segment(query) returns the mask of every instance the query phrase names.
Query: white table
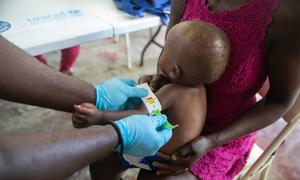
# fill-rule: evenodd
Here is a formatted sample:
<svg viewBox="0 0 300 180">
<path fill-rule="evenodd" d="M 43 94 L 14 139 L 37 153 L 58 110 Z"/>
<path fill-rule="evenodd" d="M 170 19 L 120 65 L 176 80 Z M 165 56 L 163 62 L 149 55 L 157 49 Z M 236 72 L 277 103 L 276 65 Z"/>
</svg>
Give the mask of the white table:
<svg viewBox="0 0 300 180">
<path fill-rule="evenodd" d="M 132 65 L 131 62 L 130 44 L 130 40 L 129 33 L 132 32 L 151 28 L 156 27 L 162 24 L 160 18 L 158 16 L 146 13 L 144 17 L 134 17 L 122 11 L 118 10 L 113 1 L 114 0 L 83 0 L 85 1 L 81 1 L 82 5 L 87 9 L 90 11 L 95 13 L 100 18 L 113 26 L 113 32 L 115 37 L 119 37 L 117 36 L 124 34 L 125 36 L 126 47 L 127 57 L 127 64 L 130 69 Z"/>
<path fill-rule="evenodd" d="M 131 32 L 150 28 L 159 26 L 161 24 L 161 20 L 158 16 L 146 13 L 144 17 L 134 17 L 125 13 L 125 12 L 118 10 L 115 5 L 113 1 L 114 0 L 82 0 L 80 4 L 90 11 L 94 13 L 99 17 L 105 21 L 113 26 L 114 30 L 114 35 L 119 35 Z"/>
<path fill-rule="evenodd" d="M 113 0 L 43 0 L 0 0 L 0 20 L 9 22 L 12 26 L 10 29 L 0 34 L 32 55 L 37 55 L 52 51 L 66 48 L 96 40 L 125 34 L 127 53 L 127 62 L 129 69 L 131 66 L 130 43 L 129 33 L 135 31 L 156 27 L 162 24 L 158 16 L 145 13 L 145 17 L 141 18 L 131 16 L 122 11 L 118 10 L 114 4 Z M 76 15 L 67 13 L 71 11 L 81 11 Z"/>
<path fill-rule="evenodd" d="M 107 22 L 102 20 L 92 13 L 86 10 L 75 1 L 62 1 L 56 0 L 48 1 L 32 0 L 28 1 L 18 0 L 0 0 L 0 20 L 10 22 L 12 28 L 0 34 L 10 41 L 32 55 L 37 55 L 61 49 L 88 42 L 113 36 L 113 27 Z M 67 13 L 72 11 L 77 11 L 74 13 Z"/>
</svg>

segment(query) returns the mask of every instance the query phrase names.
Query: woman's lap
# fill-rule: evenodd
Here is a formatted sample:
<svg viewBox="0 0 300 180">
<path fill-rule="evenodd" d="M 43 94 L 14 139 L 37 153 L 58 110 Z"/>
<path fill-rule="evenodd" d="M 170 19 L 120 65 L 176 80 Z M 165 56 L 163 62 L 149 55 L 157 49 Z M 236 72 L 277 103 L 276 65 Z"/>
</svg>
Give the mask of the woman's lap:
<svg viewBox="0 0 300 180">
<path fill-rule="evenodd" d="M 205 155 L 199 160 L 190 167 L 190 171 L 196 176 L 200 179 L 206 180 L 207 179 L 214 179 L 218 180 L 231 179 L 240 172 L 246 163 L 251 150 L 255 142 L 254 136 L 254 132 L 241 138 L 219 147 L 211 151 Z"/>
<path fill-rule="evenodd" d="M 139 180 L 171 180 L 184 179 L 188 180 L 203 179 L 203 180 L 210 179 L 231 179 L 237 174 L 238 174 L 245 164 L 249 154 L 255 141 L 253 138 L 254 133 L 243 137 L 225 145 L 219 147 L 211 151 L 205 155 L 198 161 L 191 166 L 189 171 L 185 173 L 175 176 L 158 176 L 154 173 L 150 173 L 149 171 L 141 170 L 138 177 Z M 112 154 L 112 155 L 103 160 L 104 161 L 97 162 L 91 165 L 90 168 L 92 179 L 112 179 L 107 177 L 113 177 L 117 178 L 119 173 L 124 170 L 118 157 Z"/>
</svg>

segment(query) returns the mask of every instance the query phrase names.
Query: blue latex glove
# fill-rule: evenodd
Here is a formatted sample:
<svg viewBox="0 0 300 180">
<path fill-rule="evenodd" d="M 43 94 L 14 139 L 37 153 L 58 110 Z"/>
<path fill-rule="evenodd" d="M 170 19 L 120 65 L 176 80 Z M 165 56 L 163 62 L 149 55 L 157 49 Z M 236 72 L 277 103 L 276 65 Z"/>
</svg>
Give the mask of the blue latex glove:
<svg viewBox="0 0 300 180">
<path fill-rule="evenodd" d="M 96 105 L 97 109 L 103 110 L 116 111 L 125 109 L 132 100 L 133 98 L 138 98 L 146 96 L 148 93 L 146 89 L 138 88 L 134 87 L 136 86 L 136 82 L 133 80 L 122 78 L 114 78 L 112 79 L 107 81 L 102 84 L 94 86 L 96 93 Z M 131 100 L 128 100 L 129 97 Z"/>
<path fill-rule="evenodd" d="M 155 154 L 159 149 L 169 141 L 172 135 L 172 130 L 167 130 L 160 127 L 167 122 L 167 117 L 164 115 L 157 116 L 139 115 L 134 115 L 114 122 L 119 129 L 121 134 L 124 145 L 124 153 L 132 156 L 139 157 L 151 156 Z"/>
</svg>

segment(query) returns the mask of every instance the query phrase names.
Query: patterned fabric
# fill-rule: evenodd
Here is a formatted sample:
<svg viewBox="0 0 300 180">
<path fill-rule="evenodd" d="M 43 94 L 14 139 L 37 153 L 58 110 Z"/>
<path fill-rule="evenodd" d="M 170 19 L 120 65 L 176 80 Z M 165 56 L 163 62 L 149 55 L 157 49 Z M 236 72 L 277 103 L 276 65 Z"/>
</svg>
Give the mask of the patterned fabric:
<svg viewBox="0 0 300 180">
<path fill-rule="evenodd" d="M 200 20 L 214 24 L 223 30 L 230 39 L 232 51 L 230 60 L 226 70 L 222 77 L 216 82 L 207 86 L 208 108 L 207 117 L 204 129 L 204 134 L 216 132 L 232 122 L 244 112 L 255 104 L 255 95 L 267 77 L 265 60 L 264 55 L 264 40 L 267 26 L 272 22 L 272 14 L 279 6 L 279 0 L 251 0 L 246 4 L 237 9 L 230 11 L 215 12 L 209 9 L 205 0 L 186 0 L 181 21 L 194 20 Z M 254 134 L 250 134 L 217 148 L 208 153 L 190 167 L 190 171 L 200 179 L 211 179 L 215 180 L 222 179 L 231 179 L 238 174 L 245 164 L 255 140 L 253 139 Z"/>
</svg>

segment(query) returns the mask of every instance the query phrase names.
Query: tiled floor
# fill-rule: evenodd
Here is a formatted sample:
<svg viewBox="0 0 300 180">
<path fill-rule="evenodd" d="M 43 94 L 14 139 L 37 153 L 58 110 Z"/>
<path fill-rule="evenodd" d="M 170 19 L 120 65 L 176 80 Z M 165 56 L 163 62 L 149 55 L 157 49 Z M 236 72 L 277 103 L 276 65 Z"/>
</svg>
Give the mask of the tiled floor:
<svg viewBox="0 0 300 180">
<path fill-rule="evenodd" d="M 156 60 L 161 50 L 152 46 L 146 54 L 146 62 L 143 68 L 137 67 L 137 61 L 139 60 L 141 51 L 143 46 L 147 41 L 148 35 L 148 31 L 141 31 L 143 32 L 133 33 L 131 37 L 132 47 L 132 55 L 134 63 L 133 69 L 129 70 L 126 67 L 124 42 L 122 36 L 119 43 L 114 43 L 112 39 L 104 40 L 94 43 L 82 46 L 81 53 L 75 68 L 75 76 L 86 81 L 93 83 L 97 83 L 114 76 L 124 76 L 136 79 L 143 74 L 155 73 Z M 23 132 L 28 131 L 32 132 L 41 131 L 58 131 L 71 129 L 70 114 L 35 107 L 0 101 L 0 132 Z M 293 180 L 300 179 L 300 127 L 298 127 L 281 147 L 272 166 L 271 172 L 268 179 L 273 180 Z M 265 147 L 270 141 L 280 130 L 284 122 L 277 122 L 277 123 L 259 132 L 257 136 L 257 142 L 261 147 Z M 55 52 L 45 55 L 50 60 L 50 66 L 57 67 L 59 63 L 59 52 Z M 90 179 L 86 168 L 71 177 L 72 180 Z M 160 34 L 160 40 L 163 40 L 163 34 Z"/>
<path fill-rule="evenodd" d="M 276 154 L 275 160 L 273 162 L 269 176 L 270 180 L 300 180 L 300 158 L 299 160 L 300 154 L 300 125 L 290 135 L 284 143 L 280 147 Z M 282 121 L 279 121 L 274 124 L 258 132 L 257 137 L 257 143 L 260 147 L 265 148 L 278 133 L 285 126 L 286 122 Z"/>
</svg>

